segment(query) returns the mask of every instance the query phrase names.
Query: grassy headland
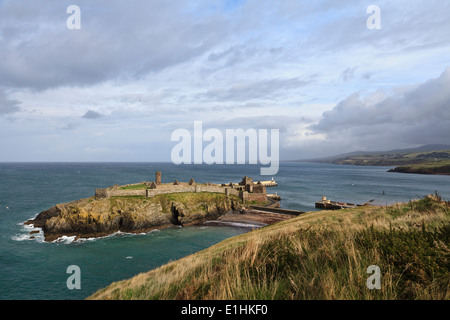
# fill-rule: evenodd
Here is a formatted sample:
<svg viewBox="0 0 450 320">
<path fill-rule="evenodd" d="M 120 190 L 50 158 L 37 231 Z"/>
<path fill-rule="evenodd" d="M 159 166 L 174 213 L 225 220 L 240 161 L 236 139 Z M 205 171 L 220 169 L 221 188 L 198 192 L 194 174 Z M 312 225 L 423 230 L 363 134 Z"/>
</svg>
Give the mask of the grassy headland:
<svg viewBox="0 0 450 320">
<path fill-rule="evenodd" d="M 278 299 L 450 299 L 450 203 L 442 200 L 436 195 L 407 203 L 383 207 L 368 206 L 338 211 L 312 212 L 229 239 L 207 249 L 130 279 L 114 283 L 92 295 L 90 299 Z M 366 285 L 367 269 L 371 264 L 381 268 L 381 290 L 369 290 Z"/>
<path fill-rule="evenodd" d="M 418 173 L 425 174 L 450 174 L 450 150 L 437 150 L 439 151 L 417 152 L 410 152 L 406 151 L 379 153 L 360 154 L 350 155 L 342 157 L 338 157 L 327 159 L 320 159 L 314 161 L 344 165 L 377 166 L 396 166 L 390 172 Z"/>
<path fill-rule="evenodd" d="M 444 160 L 442 161 L 438 161 L 407 165 L 403 166 L 399 166 L 393 169 L 389 170 L 389 172 L 413 173 L 422 174 L 435 174 L 450 175 L 450 160 Z"/>
</svg>

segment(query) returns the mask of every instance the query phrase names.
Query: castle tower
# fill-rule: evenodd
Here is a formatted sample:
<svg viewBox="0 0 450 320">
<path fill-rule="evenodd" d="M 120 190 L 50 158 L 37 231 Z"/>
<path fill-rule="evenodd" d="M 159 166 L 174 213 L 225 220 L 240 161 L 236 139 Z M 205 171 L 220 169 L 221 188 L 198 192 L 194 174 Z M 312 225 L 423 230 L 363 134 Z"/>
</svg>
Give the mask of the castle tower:
<svg viewBox="0 0 450 320">
<path fill-rule="evenodd" d="M 161 173 L 159 170 L 157 173 L 156 171 L 155 177 L 156 185 L 160 185 L 161 183 Z"/>
</svg>

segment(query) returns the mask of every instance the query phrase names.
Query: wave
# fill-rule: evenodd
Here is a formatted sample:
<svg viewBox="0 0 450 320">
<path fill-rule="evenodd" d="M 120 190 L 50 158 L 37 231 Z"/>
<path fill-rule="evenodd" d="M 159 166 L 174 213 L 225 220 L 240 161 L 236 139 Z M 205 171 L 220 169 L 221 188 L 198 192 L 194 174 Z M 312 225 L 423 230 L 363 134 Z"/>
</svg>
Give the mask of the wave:
<svg viewBox="0 0 450 320">
<path fill-rule="evenodd" d="M 63 236 L 51 242 L 54 243 L 63 243 L 68 244 L 72 243 L 76 240 L 76 236 Z"/>
<path fill-rule="evenodd" d="M 12 240 L 17 241 L 30 241 L 45 242 L 43 232 L 41 228 L 34 227 L 33 223 L 28 225 L 23 223 L 19 223 L 19 225 L 23 227 L 22 228 L 21 233 L 15 235 L 11 237 Z"/>
<path fill-rule="evenodd" d="M 159 232 L 161 230 L 157 229 L 156 230 L 152 230 L 148 232 L 142 233 L 133 233 L 118 231 L 114 233 L 105 236 L 97 237 L 81 238 L 77 238 L 77 236 L 63 236 L 51 242 L 54 243 L 61 243 L 66 244 L 77 243 L 81 243 L 90 241 L 94 241 L 120 236 L 132 236 L 147 235 L 155 232 Z"/>
<path fill-rule="evenodd" d="M 37 238 L 38 237 L 27 234 L 17 234 L 11 237 L 11 239 L 15 241 L 27 241 L 36 240 Z"/>
<path fill-rule="evenodd" d="M 14 235 L 10 238 L 15 241 L 35 241 L 44 243 L 48 243 L 45 241 L 44 234 L 42 228 L 35 227 L 33 224 L 27 224 L 25 223 L 35 218 L 39 213 L 37 213 L 35 217 L 31 219 L 26 220 L 17 224 L 22 227 L 21 232 Z M 155 232 L 159 232 L 159 229 L 155 229 L 148 232 L 137 233 L 133 233 L 118 231 L 112 234 L 100 237 L 78 238 L 75 236 L 62 236 L 55 240 L 49 243 L 63 243 L 64 244 L 79 243 L 98 240 L 118 236 L 128 236 L 147 235 Z"/>
</svg>

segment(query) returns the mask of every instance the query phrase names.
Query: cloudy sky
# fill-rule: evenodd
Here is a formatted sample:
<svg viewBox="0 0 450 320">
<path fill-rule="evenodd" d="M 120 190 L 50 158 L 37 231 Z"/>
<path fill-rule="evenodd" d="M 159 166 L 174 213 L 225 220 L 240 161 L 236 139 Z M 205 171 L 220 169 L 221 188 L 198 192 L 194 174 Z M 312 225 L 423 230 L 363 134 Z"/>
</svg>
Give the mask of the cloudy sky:
<svg viewBox="0 0 450 320">
<path fill-rule="evenodd" d="M 198 0 L 194 1 L 116 0 L 57 1 L 35 0 L 0 0 L 0 161 L 169 161 L 172 148 L 171 133 L 177 128 L 192 130 L 194 121 L 203 121 L 203 128 L 232 129 L 280 129 L 280 158 L 286 160 L 325 156 L 357 150 L 385 150 L 437 143 L 450 145 L 450 1 L 429 1 L 260 0 Z M 81 29 L 67 29 L 67 8 L 74 3 L 81 9 Z M 381 29 L 369 29 L 367 7 L 376 4 L 381 10 Z"/>
</svg>

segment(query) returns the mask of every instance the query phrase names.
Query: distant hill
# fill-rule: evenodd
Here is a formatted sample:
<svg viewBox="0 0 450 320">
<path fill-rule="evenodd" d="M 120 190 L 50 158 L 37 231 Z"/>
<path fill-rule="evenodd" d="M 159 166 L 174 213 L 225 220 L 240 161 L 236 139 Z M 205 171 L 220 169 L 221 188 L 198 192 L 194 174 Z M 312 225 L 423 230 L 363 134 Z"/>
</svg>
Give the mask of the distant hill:
<svg viewBox="0 0 450 320">
<path fill-rule="evenodd" d="M 357 151 L 336 155 L 332 156 L 313 159 L 303 160 L 297 160 L 303 162 L 313 162 L 330 163 L 334 163 L 345 164 L 340 162 L 345 160 L 349 160 L 354 157 L 369 156 L 378 155 L 382 156 L 386 155 L 392 159 L 392 154 L 400 154 L 417 153 L 424 152 L 441 151 L 450 150 L 450 145 L 436 144 L 431 144 L 413 148 L 401 149 L 397 149 L 385 151 Z M 387 165 L 396 165 L 395 163 Z"/>
<path fill-rule="evenodd" d="M 376 166 L 396 166 L 390 172 L 414 173 L 425 174 L 439 174 L 450 175 L 450 145 L 425 145 L 416 148 L 389 150 L 391 151 L 354 152 L 323 158 L 308 160 L 308 162 L 327 163 L 343 165 Z M 306 160 L 301 161 L 305 162 Z"/>
</svg>

